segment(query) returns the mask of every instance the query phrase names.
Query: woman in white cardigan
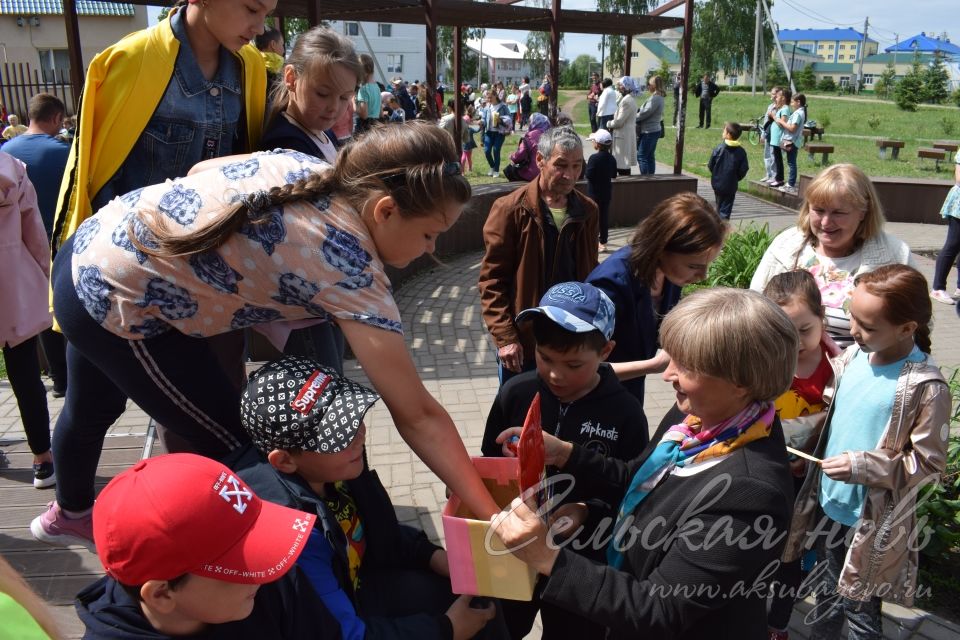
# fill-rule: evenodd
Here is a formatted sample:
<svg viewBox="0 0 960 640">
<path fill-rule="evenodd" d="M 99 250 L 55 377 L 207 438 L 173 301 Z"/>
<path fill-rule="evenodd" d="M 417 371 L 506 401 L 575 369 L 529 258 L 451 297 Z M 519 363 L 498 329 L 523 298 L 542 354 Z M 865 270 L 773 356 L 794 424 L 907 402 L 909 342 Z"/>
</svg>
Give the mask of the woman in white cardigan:
<svg viewBox="0 0 960 640">
<path fill-rule="evenodd" d="M 637 112 L 637 104 L 634 96 L 638 93 L 635 81 L 627 76 L 623 76 L 617 84 L 617 89 L 621 95 L 615 115 L 607 126 L 613 138 L 612 152 L 617 162 L 618 175 L 630 175 L 631 167 L 637 164 L 636 158 L 637 146 L 635 123 Z"/>
<path fill-rule="evenodd" d="M 848 311 L 854 280 L 858 275 L 886 264 L 899 263 L 914 266 L 909 245 L 883 231 L 884 216 L 874 188 L 868 177 L 857 167 L 851 164 L 836 164 L 822 171 L 806 189 L 796 228 L 789 228 L 776 237 L 765 253 L 751 281 L 751 288 L 760 292 L 774 275 L 795 269 L 804 269 L 813 275 L 821 292 L 825 313 L 825 326 L 828 333 L 842 349 L 852 344 Z"/>
</svg>

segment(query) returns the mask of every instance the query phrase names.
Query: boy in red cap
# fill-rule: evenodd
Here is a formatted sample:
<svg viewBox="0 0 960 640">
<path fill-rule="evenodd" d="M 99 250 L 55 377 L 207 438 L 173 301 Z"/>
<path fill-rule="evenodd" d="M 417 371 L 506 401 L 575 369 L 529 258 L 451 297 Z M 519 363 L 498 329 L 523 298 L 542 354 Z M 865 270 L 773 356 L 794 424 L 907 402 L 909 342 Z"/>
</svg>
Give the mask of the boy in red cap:
<svg viewBox="0 0 960 640">
<path fill-rule="evenodd" d="M 230 469 L 215 461 L 192 454 L 172 454 L 142 461 L 115 477 L 100 493 L 93 511 L 94 540 L 107 575 L 80 593 L 76 607 L 87 629 L 84 638 L 153 639 L 186 636 L 208 638 L 337 638 L 336 624 L 305 579 L 294 567 L 315 524 L 315 516 L 261 500 Z"/>
<path fill-rule="evenodd" d="M 345 640 L 379 639 L 444 640 L 480 637 L 489 639 L 507 636 L 501 617 L 494 620 L 495 607 L 452 595 L 446 551 L 430 542 L 421 531 L 398 523 L 392 503 L 377 475 L 365 465 L 363 415 L 380 399 L 374 391 L 338 375 L 335 371 L 307 358 L 288 356 L 265 365 L 252 374 L 241 401 L 241 420 L 255 446 L 238 451 L 227 463 L 265 499 L 316 514 L 318 522 L 298 563 L 332 614 Z"/>
</svg>

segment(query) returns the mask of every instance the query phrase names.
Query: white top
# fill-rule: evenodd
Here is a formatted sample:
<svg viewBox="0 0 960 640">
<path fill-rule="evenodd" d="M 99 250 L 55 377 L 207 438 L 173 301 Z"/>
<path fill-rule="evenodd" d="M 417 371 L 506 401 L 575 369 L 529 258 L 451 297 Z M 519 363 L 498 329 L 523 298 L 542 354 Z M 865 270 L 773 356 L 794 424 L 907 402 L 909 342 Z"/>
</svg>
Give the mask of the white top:
<svg viewBox="0 0 960 640">
<path fill-rule="evenodd" d="M 610 87 L 606 87 L 601 93 L 598 99 L 597 114 L 599 116 L 612 116 L 616 112 L 617 104 L 617 95 L 615 90 L 612 85 Z"/>
</svg>

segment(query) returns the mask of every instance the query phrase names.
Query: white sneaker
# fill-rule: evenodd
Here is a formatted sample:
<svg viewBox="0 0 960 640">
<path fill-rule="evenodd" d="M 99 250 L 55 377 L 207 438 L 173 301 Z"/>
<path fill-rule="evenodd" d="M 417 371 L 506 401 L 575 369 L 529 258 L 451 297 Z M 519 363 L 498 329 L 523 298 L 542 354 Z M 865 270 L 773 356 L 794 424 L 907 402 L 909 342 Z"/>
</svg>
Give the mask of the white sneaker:
<svg viewBox="0 0 960 640">
<path fill-rule="evenodd" d="M 488 169 L 487 176 L 490 177 L 494 177 L 495 173 L 491 168 L 489 171 Z"/>
<path fill-rule="evenodd" d="M 930 292 L 930 297 L 934 300 L 942 303 L 952 305 L 957 303 L 952 297 L 947 294 L 945 290 L 934 290 Z"/>
<path fill-rule="evenodd" d="M 497 178 L 501 177 L 500 176 L 500 172 L 496 171 L 491 173 L 492 177 Z"/>
</svg>

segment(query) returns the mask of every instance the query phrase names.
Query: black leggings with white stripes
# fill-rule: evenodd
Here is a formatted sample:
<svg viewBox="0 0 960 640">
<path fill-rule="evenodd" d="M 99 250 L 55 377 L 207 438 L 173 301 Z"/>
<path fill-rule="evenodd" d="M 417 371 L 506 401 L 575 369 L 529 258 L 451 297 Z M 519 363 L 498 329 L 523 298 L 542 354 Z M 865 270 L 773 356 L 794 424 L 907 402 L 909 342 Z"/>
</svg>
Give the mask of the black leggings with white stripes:
<svg viewBox="0 0 960 640">
<path fill-rule="evenodd" d="M 71 274 L 72 238 L 60 250 L 54 264 L 53 277 L 55 314 L 67 340 L 68 387 L 64 406 L 54 429 L 53 450 L 58 479 L 57 500 L 63 509 L 81 511 L 93 506 L 96 472 L 107 429 L 124 413 L 128 397 L 149 415 L 186 441 L 199 453 L 212 457 L 220 457 L 248 441 L 240 421 L 239 391 L 218 359 L 208 340 L 189 337 L 175 330 L 148 339 L 130 340 L 119 337 L 97 324 L 77 296 Z M 144 431 L 148 425 L 131 425 L 133 431 Z"/>
</svg>

